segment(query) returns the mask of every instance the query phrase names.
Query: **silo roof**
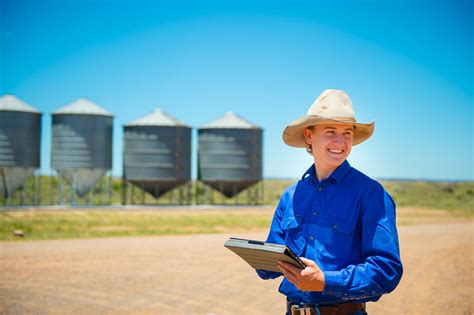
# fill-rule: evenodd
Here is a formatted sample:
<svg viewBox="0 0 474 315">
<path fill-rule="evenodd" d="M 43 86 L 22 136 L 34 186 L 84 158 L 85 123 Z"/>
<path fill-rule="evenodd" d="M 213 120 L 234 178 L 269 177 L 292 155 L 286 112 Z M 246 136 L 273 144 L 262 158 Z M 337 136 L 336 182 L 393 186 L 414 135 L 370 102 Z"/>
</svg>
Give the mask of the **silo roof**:
<svg viewBox="0 0 474 315">
<path fill-rule="evenodd" d="M 211 129 L 215 128 L 230 129 L 261 129 L 260 127 L 255 125 L 234 113 L 232 112 L 227 112 L 225 115 L 219 118 L 200 127 L 200 129 Z"/>
<path fill-rule="evenodd" d="M 5 96 L 0 97 L 0 111 L 13 111 L 26 112 L 37 113 L 39 114 L 40 112 L 31 106 L 19 99 L 13 95 L 9 94 L 3 95 Z"/>
<path fill-rule="evenodd" d="M 53 112 L 52 114 L 75 114 L 96 115 L 109 116 L 113 117 L 113 115 L 101 107 L 89 100 L 84 98 L 81 98 Z"/>
<path fill-rule="evenodd" d="M 152 112 L 143 117 L 139 118 L 128 123 L 123 126 L 169 126 L 182 127 L 186 127 L 190 128 L 189 126 L 180 121 L 175 118 L 164 112 L 159 108 L 157 108 Z"/>
</svg>

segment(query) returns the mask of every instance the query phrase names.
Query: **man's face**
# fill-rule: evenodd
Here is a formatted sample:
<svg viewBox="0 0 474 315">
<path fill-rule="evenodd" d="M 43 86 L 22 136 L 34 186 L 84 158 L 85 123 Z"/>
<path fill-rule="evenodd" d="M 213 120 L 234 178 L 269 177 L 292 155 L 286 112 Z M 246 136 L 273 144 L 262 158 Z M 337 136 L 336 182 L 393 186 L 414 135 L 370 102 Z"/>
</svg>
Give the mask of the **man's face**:
<svg viewBox="0 0 474 315">
<path fill-rule="evenodd" d="M 313 131 L 309 128 L 304 131 L 304 134 L 306 143 L 311 145 L 312 149 L 312 154 L 318 166 L 323 167 L 337 168 L 341 164 L 342 164 L 349 154 L 350 154 L 353 142 L 353 126 L 345 124 L 323 124 L 312 127 Z"/>
</svg>

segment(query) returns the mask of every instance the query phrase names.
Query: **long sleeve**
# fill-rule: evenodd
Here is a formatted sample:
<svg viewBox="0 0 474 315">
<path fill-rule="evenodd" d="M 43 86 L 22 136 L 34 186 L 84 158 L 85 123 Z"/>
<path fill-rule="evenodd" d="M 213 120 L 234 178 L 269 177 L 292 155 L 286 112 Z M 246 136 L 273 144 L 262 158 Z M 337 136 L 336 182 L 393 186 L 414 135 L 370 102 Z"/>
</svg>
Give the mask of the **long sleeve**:
<svg viewBox="0 0 474 315">
<path fill-rule="evenodd" d="M 282 215 L 282 209 L 284 209 L 286 200 L 285 194 L 283 194 L 277 207 L 274 213 L 270 230 L 269 234 L 266 241 L 267 242 L 279 244 L 285 244 L 284 234 L 280 226 Z M 282 273 L 275 272 L 271 271 L 261 270 L 256 270 L 257 274 L 263 279 L 274 279 L 282 275 Z"/>
<path fill-rule="evenodd" d="M 361 237 L 362 245 L 361 250 L 363 261 L 356 265 L 350 265 L 339 271 L 325 271 L 325 289 L 323 293 L 339 297 L 343 300 L 362 299 L 380 295 L 390 292 L 395 289 L 401 278 L 403 269 L 400 257 L 397 231 L 395 224 L 395 205 L 392 198 L 381 188 L 368 191 L 361 202 Z"/>
</svg>

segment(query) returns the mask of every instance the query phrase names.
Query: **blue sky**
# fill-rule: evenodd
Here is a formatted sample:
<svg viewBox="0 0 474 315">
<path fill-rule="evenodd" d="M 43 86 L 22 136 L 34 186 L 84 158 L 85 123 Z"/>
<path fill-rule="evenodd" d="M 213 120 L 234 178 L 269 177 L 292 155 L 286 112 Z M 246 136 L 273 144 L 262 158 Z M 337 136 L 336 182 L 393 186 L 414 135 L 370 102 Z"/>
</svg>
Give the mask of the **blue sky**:
<svg viewBox="0 0 474 315">
<path fill-rule="evenodd" d="M 51 112 L 81 97 L 88 98 L 114 114 L 113 175 L 122 175 L 123 124 L 147 114 L 157 107 L 194 127 L 199 127 L 231 110 L 264 128 L 264 176 L 297 178 L 313 161 L 304 151 L 288 147 L 281 141 L 281 132 L 288 123 L 305 114 L 314 99 L 326 88 L 343 89 L 351 96 L 359 122 L 376 121 L 375 135 L 366 142 L 353 148 L 349 161 L 355 167 L 375 178 L 474 180 L 473 73 L 473 1 L 435 1 L 137 1 L 0 0 L 0 94 L 11 93 L 43 112 L 41 173 L 50 174 Z M 192 173 L 197 174 L 194 156 Z"/>
</svg>

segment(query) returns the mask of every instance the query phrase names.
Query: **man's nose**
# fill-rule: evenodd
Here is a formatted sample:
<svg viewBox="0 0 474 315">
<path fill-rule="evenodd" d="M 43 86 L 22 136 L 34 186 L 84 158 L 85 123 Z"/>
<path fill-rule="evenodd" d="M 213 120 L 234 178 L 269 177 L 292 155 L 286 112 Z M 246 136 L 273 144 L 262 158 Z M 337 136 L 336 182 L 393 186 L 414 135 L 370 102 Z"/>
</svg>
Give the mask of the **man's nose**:
<svg viewBox="0 0 474 315">
<path fill-rule="evenodd" d="M 333 140 L 335 140 L 333 141 L 339 144 L 344 143 L 344 136 L 341 134 L 336 134 Z"/>
</svg>

